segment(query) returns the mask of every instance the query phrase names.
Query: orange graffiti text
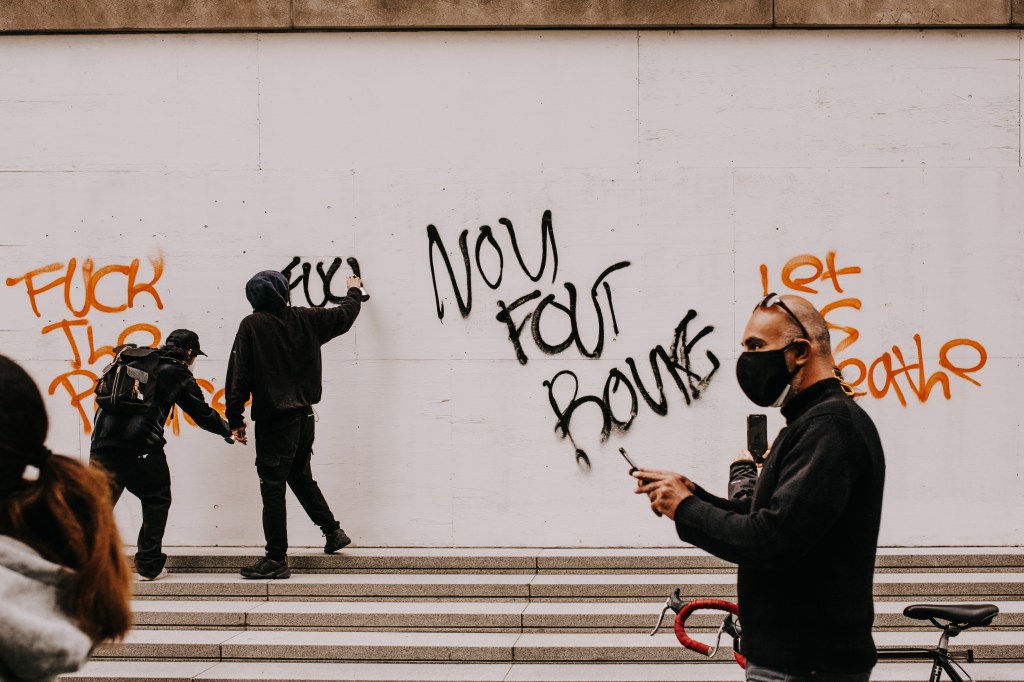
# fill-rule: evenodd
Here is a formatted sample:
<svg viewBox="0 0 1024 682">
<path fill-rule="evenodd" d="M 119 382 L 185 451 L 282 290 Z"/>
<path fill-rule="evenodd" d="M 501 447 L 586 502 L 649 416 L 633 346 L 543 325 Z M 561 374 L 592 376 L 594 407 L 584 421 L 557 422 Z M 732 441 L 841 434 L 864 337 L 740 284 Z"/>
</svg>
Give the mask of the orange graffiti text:
<svg viewBox="0 0 1024 682">
<path fill-rule="evenodd" d="M 72 352 L 71 370 L 56 376 L 48 386 L 50 396 L 62 389 L 69 398 L 71 407 L 77 411 L 86 435 L 92 432 L 92 414 L 95 410 L 94 387 L 104 365 L 114 358 L 114 347 L 127 343 L 156 347 L 164 336 L 157 326 L 144 322 L 127 324 L 117 336 L 116 342 L 97 346 L 94 325 L 86 316 L 92 313 L 105 315 L 118 314 L 134 307 L 138 296 L 143 294 L 152 299 L 158 309 L 163 309 L 163 303 L 156 286 L 163 273 L 164 264 L 162 255 L 149 258 L 152 274 L 140 279 L 140 260 L 97 267 L 90 257 L 80 264 L 76 258 L 63 262 L 52 263 L 6 279 L 7 286 L 24 285 L 29 306 L 36 317 L 41 317 L 40 303 L 48 291 L 63 288 L 63 300 L 56 298 L 54 303 L 70 313 L 70 317 L 42 327 L 41 335 L 63 337 Z M 211 381 L 197 378 L 197 383 L 211 398 L 211 404 L 222 416 L 225 412 L 224 389 L 215 390 Z M 180 433 L 180 420 L 177 409 L 172 411 L 168 421 L 174 434 Z M 116 276 L 123 278 L 124 290 L 116 279 L 107 279 Z M 184 421 L 194 426 L 193 419 L 184 414 Z"/>
<path fill-rule="evenodd" d="M 917 360 L 909 362 L 900 345 L 892 345 L 890 350 L 868 363 L 856 357 L 845 358 L 837 363 L 845 380 L 854 390 L 854 396 L 870 395 L 877 400 L 883 398 L 891 392 L 904 407 L 908 404 L 905 390 L 924 404 L 937 386 L 946 400 L 951 399 L 950 377 L 957 377 L 978 386 L 982 385 L 973 375 L 984 367 L 987 361 L 987 351 L 981 343 L 967 338 L 957 338 L 943 344 L 938 353 L 937 367 L 932 371 L 926 370 L 926 360 L 923 354 L 922 336 L 918 333 L 913 336 L 915 347 L 910 357 Z M 781 284 L 791 291 L 815 296 L 820 291 L 813 286 L 818 282 L 830 281 L 836 295 L 845 293 L 839 278 L 862 274 L 860 266 L 836 267 L 836 251 L 829 251 L 823 261 L 816 256 L 809 254 L 798 255 L 787 261 L 780 271 Z M 852 326 L 833 323 L 829 318 L 830 314 L 841 309 L 862 310 L 862 299 L 846 296 L 829 302 L 819 308 L 829 330 L 844 334 L 840 339 L 833 333 L 833 353 L 838 356 L 855 344 L 861 337 L 860 331 Z M 978 357 L 975 363 L 964 366 L 953 362 L 949 353 L 958 348 L 968 348 Z M 761 263 L 760 270 L 762 288 L 765 296 L 769 293 L 769 267 Z"/>
<path fill-rule="evenodd" d="M 153 273 L 148 281 L 139 281 L 140 260 L 135 258 L 129 265 L 119 264 L 108 265 L 96 270 L 92 259 L 86 259 L 81 265 L 81 305 L 77 308 L 72 300 L 76 271 L 78 266 L 77 259 L 72 258 L 66 263 L 54 263 L 31 270 L 19 276 L 6 278 L 7 287 L 24 283 L 29 302 L 36 317 L 42 317 L 38 305 L 40 295 L 63 285 L 63 304 L 74 317 L 85 317 L 92 309 L 104 313 L 117 313 L 133 307 L 137 296 L 142 293 L 148 294 L 154 301 L 159 309 L 163 309 L 163 303 L 155 287 L 163 272 L 163 257 L 149 258 Z M 97 289 L 104 278 L 115 274 L 123 276 L 126 280 L 124 294 L 115 301 L 101 301 L 98 296 Z M 58 276 L 42 283 L 36 280 L 41 276 L 60 272 Z"/>
</svg>

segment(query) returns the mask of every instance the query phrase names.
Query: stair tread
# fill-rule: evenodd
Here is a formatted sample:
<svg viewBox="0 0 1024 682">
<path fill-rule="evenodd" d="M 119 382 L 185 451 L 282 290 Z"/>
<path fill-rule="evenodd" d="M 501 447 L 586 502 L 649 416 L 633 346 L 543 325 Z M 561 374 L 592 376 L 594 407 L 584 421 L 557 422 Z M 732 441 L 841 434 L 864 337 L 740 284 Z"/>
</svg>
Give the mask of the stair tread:
<svg viewBox="0 0 1024 682">
<path fill-rule="evenodd" d="M 553 548 L 457 547 L 397 547 L 349 546 L 336 556 L 433 557 L 571 557 L 575 558 L 598 557 L 708 557 L 708 553 L 693 547 L 613 548 Z M 877 556 L 982 556 L 1015 555 L 1024 557 L 1024 548 L 1010 546 L 950 546 L 946 547 L 878 547 Z M 165 546 L 162 550 L 170 556 L 260 556 L 264 554 L 264 546 Z M 289 555 L 322 554 L 322 546 L 290 546 Z M 129 545 L 125 547 L 129 554 L 134 553 L 136 547 Z"/>
<path fill-rule="evenodd" d="M 557 585 L 568 584 L 589 585 L 612 584 L 645 585 L 656 584 L 689 584 L 734 585 L 737 577 L 730 573 L 689 573 L 667 574 L 632 573 L 598 574 L 487 574 L 465 573 L 442 574 L 422 573 L 293 573 L 289 580 L 248 580 L 236 574 L 172 572 L 159 581 L 137 582 L 136 587 L 150 587 L 178 583 L 199 583 L 248 585 L 345 584 L 367 585 L 380 584 L 440 584 L 463 585 L 477 584 L 498 585 Z M 1024 573 L 992 572 L 924 573 L 879 573 L 875 575 L 875 584 L 966 582 L 987 583 L 1024 583 Z"/>
<path fill-rule="evenodd" d="M 170 572 L 167 577 L 157 581 L 136 583 L 137 586 L 154 586 L 172 583 L 225 583 L 249 585 L 329 584 L 452 584 L 460 585 L 469 584 L 527 584 L 537 576 L 526 574 L 434 574 L 404 573 L 397 574 L 383 573 L 364 574 L 354 573 L 293 573 L 291 578 L 285 580 L 263 579 L 246 579 L 235 573 L 198 573 Z"/>
<path fill-rule="evenodd" d="M 418 602 L 336 601 L 180 601 L 151 599 L 133 601 L 132 608 L 135 613 L 244 613 L 353 614 L 512 614 L 535 615 L 580 615 L 599 614 L 622 615 L 653 615 L 661 607 L 649 602 L 484 602 L 462 601 Z M 907 606 L 922 602 L 914 601 L 877 601 L 874 606 L 876 613 L 901 613 Z M 1002 613 L 1024 613 L 1024 601 L 991 601 Z"/>
<path fill-rule="evenodd" d="M 535 647 L 555 646 L 587 648 L 596 646 L 609 647 L 640 647 L 679 646 L 673 634 L 662 633 L 652 636 L 634 633 L 476 633 L 394 632 L 360 632 L 305 630 L 226 630 L 165 629 L 161 630 L 132 630 L 124 639 L 127 644 L 191 643 L 200 644 L 278 643 L 299 644 L 328 642 L 340 645 L 364 645 L 369 643 L 382 646 L 500 646 Z M 1024 644 L 1024 631 L 990 630 L 970 630 L 950 640 L 951 646 L 982 644 Z M 922 631 L 874 632 L 877 646 L 923 645 L 932 647 L 939 640 L 937 631 Z M 695 633 L 693 639 L 713 643 L 716 633 Z"/>
<path fill-rule="evenodd" d="M 66 679 L 83 679 L 252 680 L 368 682 L 721 682 L 744 679 L 738 666 L 683 663 L 534 664 L 524 663 L 507 664 L 369 663 L 261 662 L 133 662 L 91 661 L 78 673 L 62 676 Z M 872 679 L 876 682 L 917 682 L 927 678 L 928 663 L 881 663 L 873 670 Z M 1024 679 L 1024 663 L 974 663 L 968 668 L 976 682 L 1012 682 Z"/>
</svg>

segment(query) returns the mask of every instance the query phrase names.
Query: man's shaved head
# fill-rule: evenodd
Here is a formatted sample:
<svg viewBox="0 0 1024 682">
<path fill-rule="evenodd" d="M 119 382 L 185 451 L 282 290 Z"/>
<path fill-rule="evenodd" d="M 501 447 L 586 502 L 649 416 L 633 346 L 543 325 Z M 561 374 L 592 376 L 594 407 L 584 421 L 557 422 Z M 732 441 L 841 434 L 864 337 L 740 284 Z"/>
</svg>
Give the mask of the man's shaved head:
<svg viewBox="0 0 1024 682">
<path fill-rule="evenodd" d="M 786 295 L 780 297 L 802 324 L 811 338 L 808 339 L 818 354 L 830 358 L 832 354 L 830 335 L 826 322 L 816 308 L 805 298 L 793 295 Z M 805 336 L 796 323 L 788 314 L 781 317 L 788 325 L 787 333 L 792 334 L 792 340 Z"/>
</svg>

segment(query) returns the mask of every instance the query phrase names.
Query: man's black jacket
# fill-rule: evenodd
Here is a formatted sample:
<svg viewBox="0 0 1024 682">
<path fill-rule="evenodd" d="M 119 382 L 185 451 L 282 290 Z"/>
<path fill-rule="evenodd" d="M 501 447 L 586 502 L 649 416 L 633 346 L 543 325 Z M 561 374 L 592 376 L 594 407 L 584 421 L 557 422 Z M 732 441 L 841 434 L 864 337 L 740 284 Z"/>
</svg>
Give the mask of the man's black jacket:
<svg viewBox="0 0 1024 682">
<path fill-rule="evenodd" d="M 361 309 L 360 288 L 352 288 L 335 308 L 313 308 L 285 306 L 255 311 L 243 319 L 238 329 L 231 352 L 226 379 L 226 415 L 231 429 L 245 426 L 243 411 L 247 400 L 252 397 L 251 416 L 256 421 L 316 404 L 320 401 L 322 390 L 322 367 L 321 346 L 350 329 Z"/>
<path fill-rule="evenodd" d="M 751 495 L 721 499 L 701 489 L 680 503 L 674 514 L 679 537 L 721 558 L 738 564 L 738 591 L 743 653 L 757 665 L 804 675 L 816 671 L 855 673 L 869 671 L 878 659 L 871 634 L 873 619 L 873 574 L 881 512 L 885 465 L 882 447 L 876 429 L 867 414 L 843 392 L 838 380 L 821 381 L 795 396 L 782 410 L 788 425 L 776 439 Z"/>
<path fill-rule="evenodd" d="M 100 407 L 95 414 L 91 450 L 110 449 L 132 449 L 165 444 L 164 428 L 172 407 L 176 404 L 202 429 L 224 437 L 231 436 L 227 424 L 215 410 L 208 405 L 191 371 L 185 363 L 170 354 L 162 353 L 156 372 L 156 397 L 147 412 L 136 414 L 114 414 Z"/>
</svg>

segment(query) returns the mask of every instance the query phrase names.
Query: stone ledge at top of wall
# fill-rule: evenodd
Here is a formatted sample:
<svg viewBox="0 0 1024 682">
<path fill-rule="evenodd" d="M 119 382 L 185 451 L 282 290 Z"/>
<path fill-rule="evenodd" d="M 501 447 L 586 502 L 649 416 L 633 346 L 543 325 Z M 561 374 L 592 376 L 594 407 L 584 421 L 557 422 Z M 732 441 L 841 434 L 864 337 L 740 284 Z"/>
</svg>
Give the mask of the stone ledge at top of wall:
<svg viewBox="0 0 1024 682">
<path fill-rule="evenodd" d="M 775 26 L 780 27 L 882 27 L 887 28 L 912 27 L 1009 26 L 1013 19 L 1024 19 L 1019 9 L 1024 8 L 1024 1 L 1020 0 L 775 0 Z"/>
<path fill-rule="evenodd" d="M 4 0 L 0 20 L 0 32 L 15 33 L 50 32 L 288 30 L 318 29 L 353 30 L 549 28 L 714 28 L 881 27 L 885 28 L 970 27 L 1024 25 L 1024 0 L 243 0 L 72 0 Z"/>
<path fill-rule="evenodd" d="M 391 0 L 350 0 L 344 3 L 333 0 L 293 0 L 293 18 L 297 28 L 349 27 L 354 28 L 445 28 L 593 28 L 770 26 L 772 22 L 772 0 Z"/>
<path fill-rule="evenodd" d="M 291 0 L 21 0 L 3 0 L 0 15 L 0 32 L 64 32 L 131 31 L 221 30 L 249 30 L 286 29 L 291 27 Z"/>
</svg>

